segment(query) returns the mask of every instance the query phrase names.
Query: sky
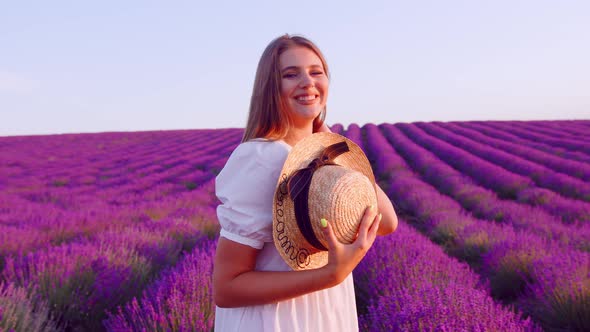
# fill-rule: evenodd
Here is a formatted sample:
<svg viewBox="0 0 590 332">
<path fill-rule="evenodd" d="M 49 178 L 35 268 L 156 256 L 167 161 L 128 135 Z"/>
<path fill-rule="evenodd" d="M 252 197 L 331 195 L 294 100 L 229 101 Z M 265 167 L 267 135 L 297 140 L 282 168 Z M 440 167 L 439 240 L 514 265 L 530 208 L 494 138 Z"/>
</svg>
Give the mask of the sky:
<svg viewBox="0 0 590 332">
<path fill-rule="evenodd" d="M 0 136 L 95 132 L 245 127 L 257 62 L 271 40 L 285 33 L 303 35 L 317 44 L 326 57 L 331 73 L 327 120 L 328 125 L 431 121 L 590 119 L 590 1 L 513 1 L 320 1 L 302 2 L 252 1 L 5 1 L 0 7 Z"/>
</svg>

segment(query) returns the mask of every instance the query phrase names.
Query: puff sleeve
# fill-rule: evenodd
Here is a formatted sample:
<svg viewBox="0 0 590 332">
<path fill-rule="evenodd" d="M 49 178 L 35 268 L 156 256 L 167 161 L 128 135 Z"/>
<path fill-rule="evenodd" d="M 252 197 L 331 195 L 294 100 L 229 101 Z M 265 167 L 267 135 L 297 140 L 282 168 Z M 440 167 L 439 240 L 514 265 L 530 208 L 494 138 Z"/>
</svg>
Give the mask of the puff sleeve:
<svg viewBox="0 0 590 332">
<path fill-rule="evenodd" d="M 241 244 L 247 245 L 257 249 L 262 249 L 264 242 L 272 242 L 272 202 L 280 171 L 288 153 L 284 148 L 279 150 L 267 142 L 247 142 L 239 145 L 232 153 L 226 164 L 215 180 L 215 192 L 221 203 L 217 208 L 217 216 L 221 227 L 220 236 Z"/>
</svg>

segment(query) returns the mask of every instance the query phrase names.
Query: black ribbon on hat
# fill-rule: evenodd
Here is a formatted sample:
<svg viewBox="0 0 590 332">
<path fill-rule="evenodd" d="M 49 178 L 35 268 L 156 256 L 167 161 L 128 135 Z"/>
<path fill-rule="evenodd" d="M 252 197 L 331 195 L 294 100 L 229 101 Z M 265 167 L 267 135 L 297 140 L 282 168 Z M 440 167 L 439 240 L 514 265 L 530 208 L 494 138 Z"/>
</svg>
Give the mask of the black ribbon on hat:
<svg viewBox="0 0 590 332">
<path fill-rule="evenodd" d="M 289 179 L 287 185 L 288 192 L 290 197 L 294 203 L 295 216 L 299 229 L 306 240 L 314 247 L 319 250 L 326 251 L 328 250 L 317 238 L 314 233 L 309 216 L 309 209 L 308 205 L 309 189 L 314 172 L 321 167 L 327 165 L 337 165 L 333 160 L 340 155 L 350 150 L 345 140 L 331 145 L 325 148 L 319 157 L 312 160 L 307 167 L 297 170 Z"/>
</svg>

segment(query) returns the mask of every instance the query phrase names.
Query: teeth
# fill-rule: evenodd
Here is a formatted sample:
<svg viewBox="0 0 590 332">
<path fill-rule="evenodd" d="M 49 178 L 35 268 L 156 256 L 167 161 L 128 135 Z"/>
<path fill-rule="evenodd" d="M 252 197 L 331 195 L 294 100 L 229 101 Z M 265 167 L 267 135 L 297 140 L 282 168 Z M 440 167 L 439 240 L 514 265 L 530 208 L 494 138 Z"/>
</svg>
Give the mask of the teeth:
<svg viewBox="0 0 590 332">
<path fill-rule="evenodd" d="M 315 95 L 310 95 L 306 96 L 301 96 L 296 99 L 299 101 L 307 101 L 312 100 L 316 98 Z"/>
</svg>

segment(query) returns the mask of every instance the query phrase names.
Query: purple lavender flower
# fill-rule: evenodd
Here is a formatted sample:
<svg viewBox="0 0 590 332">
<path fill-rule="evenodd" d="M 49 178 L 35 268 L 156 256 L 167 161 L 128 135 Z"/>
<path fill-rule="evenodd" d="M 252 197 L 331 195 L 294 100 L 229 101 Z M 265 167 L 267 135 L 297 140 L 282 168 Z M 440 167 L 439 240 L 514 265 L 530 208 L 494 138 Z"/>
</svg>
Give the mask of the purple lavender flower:
<svg viewBox="0 0 590 332">
<path fill-rule="evenodd" d="M 440 248 L 401 221 L 395 234 L 378 239 L 354 272 L 356 291 L 359 295 L 357 304 L 359 308 L 359 324 L 362 330 L 375 331 L 541 331 L 530 319 L 524 319 L 509 308 L 494 302 L 485 283 L 481 283 L 480 278 L 463 263 L 448 257 Z"/>
<path fill-rule="evenodd" d="M 57 325 L 50 313 L 47 303 L 41 299 L 35 298 L 33 294 L 28 294 L 25 288 L 19 287 L 12 283 L 8 283 L 0 282 L 0 331 L 57 331 Z"/>
<path fill-rule="evenodd" d="M 158 330 L 167 331 L 209 331 L 213 329 L 214 315 L 214 306 L 212 296 L 212 273 L 215 241 L 205 240 L 200 246 L 191 253 L 184 257 L 182 261 L 177 267 L 164 271 L 157 281 L 145 290 L 141 299 L 135 298 L 123 307 L 119 307 L 115 313 L 108 313 L 108 318 L 103 323 L 108 331 L 130 331 Z"/>
</svg>

